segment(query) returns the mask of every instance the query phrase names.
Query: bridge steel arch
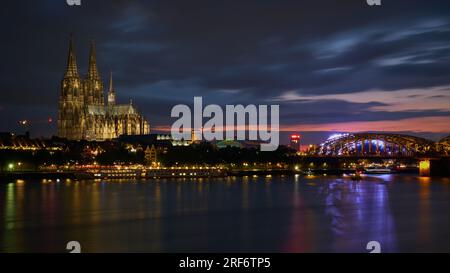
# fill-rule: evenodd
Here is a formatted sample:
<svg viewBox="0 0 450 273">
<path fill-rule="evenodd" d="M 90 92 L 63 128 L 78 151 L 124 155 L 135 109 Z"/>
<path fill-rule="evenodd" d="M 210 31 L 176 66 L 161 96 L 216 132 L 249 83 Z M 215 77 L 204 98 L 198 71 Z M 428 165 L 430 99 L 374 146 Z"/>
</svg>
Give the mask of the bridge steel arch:
<svg viewBox="0 0 450 273">
<path fill-rule="evenodd" d="M 438 142 L 439 148 L 440 151 L 447 155 L 450 155 L 450 136 L 448 136 L 442 139 Z"/>
<path fill-rule="evenodd" d="M 317 155 L 330 156 L 390 156 L 394 157 L 399 156 L 414 156 L 424 154 L 435 151 L 437 145 L 433 141 L 418 137 L 408 135 L 400 134 L 370 133 L 349 133 L 347 134 L 337 134 L 333 135 L 320 145 L 317 151 Z"/>
</svg>

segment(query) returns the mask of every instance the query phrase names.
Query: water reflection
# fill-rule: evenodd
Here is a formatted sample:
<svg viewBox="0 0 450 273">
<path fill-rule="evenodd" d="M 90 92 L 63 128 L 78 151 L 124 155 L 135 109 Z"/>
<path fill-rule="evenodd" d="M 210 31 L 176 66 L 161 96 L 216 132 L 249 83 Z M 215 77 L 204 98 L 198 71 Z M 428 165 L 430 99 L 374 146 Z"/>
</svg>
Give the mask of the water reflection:
<svg viewBox="0 0 450 273">
<path fill-rule="evenodd" d="M 90 252 L 262 251 L 295 252 L 366 252 L 365 246 L 368 241 L 380 241 L 383 252 L 408 251 L 450 251 L 450 213 L 450 184 L 448 178 L 420 178 L 413 176 L 382 175 L 365 177 L 363 181 L 356 182 L 344 177 L 304 176 L 282 176 L 234 177 L 215 179 L 165 179 L 146 181 L 22 181 L 0 185 L 0 252 L 64 252 L 66 242 L 73 240 L 82 242 L 83 250 Z"/>
<path fill-rule="evenodd" d="M 326 183 L 321 186 L 321 194 L 326 205 L 325 212 L 329 217 L 333 240 L 331 244 L 331 251 L 352 251 L 355 249 L 363 249 L 368 241 L 379 241 L 383 247 L 384 251 L 396 251 L 395 223 L 389 207 L 389 194 L 385 184 L 370 180 L 357 182 L 353 181 L 344 181 L 337 179 L 331 183 Z"/>
<path fill-rule="evenodd" d="M 282 250 L 284 252 L 308 252 L 313 251 L 312 240 L 315 235 L 315 220 L 312 213 L 303 213 L 307 209 L 304 204 L 301 194 L 298 176 L 295 176 L 294 187 L 292 202 L 292 206 L 293 208 L 289 225 L 290 226 L 287 238 L 285 239 L 286 243 Z"/>
<path fill-rule="evenodd" d="M 429 241 L 431 238 L 430 230 L 431 224 L 430 202 L 431 196 L 430 188 L 431 178 L 427 177 L 419 177 L 419 202 L 420 216 L 418 220 L 419 222 L 419 241 L 424 242 Z"/>
</svg>

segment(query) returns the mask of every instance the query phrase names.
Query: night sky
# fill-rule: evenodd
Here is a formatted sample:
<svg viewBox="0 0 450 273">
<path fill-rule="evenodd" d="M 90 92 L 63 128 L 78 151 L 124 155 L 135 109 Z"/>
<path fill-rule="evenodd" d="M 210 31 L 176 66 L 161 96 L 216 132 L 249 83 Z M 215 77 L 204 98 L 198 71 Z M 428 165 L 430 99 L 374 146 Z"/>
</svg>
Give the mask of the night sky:
<svg viewBox="0 0 450 273">
<path fill-rule="evenodd" d="M 64 0 L 21 0 L 2 3 L 0 10 L 1 33 L 0 54 L 0 131 L 23 133 L 26 129 L 20 127 L 18 121 L 24 119 L 32 121 L 29 129 L 33 136 L 50 136 L 56 133 L 56 122 L 48 124 L 49 117 L 56 121 L 60 84 L 66 65 L 69 34 L 74 33 L 78 66 L 82 75 L 86 75 L 90 40 L 96 40 L 99 69 L 106 87 L 109 71 L 113 71 L 119 103 L 128 103 L 131 98 L 148 119 L 154 132 L 167 130 L 174 120 L 170 118 L 171 108 L 178 103 L 192 104 L 194 95 L 203 96 L 204 103 L 224 104 L 280 104 L 282 143 L 287 141 L 288 132 L 302 132 L 306 142 L 319 142 L 332 131 L 371 131 L 404 132 L 427 137 L 436 140 L 450 133 L 450 1 L 383 0 L 381 7 L 369 7 L 364 0 L 328 1 L 324 0 L 294 1 L 234 0 L 182 1 L 120 0 L 82 0 L 82 7 L 69 7 Z"/>
</svg>

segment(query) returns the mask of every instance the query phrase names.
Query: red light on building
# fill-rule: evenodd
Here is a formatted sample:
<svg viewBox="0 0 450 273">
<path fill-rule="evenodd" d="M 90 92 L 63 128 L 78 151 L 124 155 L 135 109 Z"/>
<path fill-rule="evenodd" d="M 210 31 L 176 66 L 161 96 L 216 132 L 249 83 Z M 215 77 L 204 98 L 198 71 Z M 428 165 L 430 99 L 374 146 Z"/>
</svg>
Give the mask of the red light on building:
<svg viewBox="0 0 450 273">
<path fill-rule="evenodd" d="M 294 135 L 291 135 L 290 143 L 290 147 L 298 152 L 299 150 L 300 152 L 300 145 L 301 135 L 297 134 L 292 134 Z"/>
</svg>

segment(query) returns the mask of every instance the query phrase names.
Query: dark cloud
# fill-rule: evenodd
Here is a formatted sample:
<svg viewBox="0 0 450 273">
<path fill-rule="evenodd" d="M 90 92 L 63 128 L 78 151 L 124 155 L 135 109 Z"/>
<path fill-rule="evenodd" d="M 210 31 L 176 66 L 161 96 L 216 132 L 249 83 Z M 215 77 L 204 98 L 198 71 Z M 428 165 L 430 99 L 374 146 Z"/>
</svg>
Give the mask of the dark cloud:
<svg viewBox="0 0 450 273">
<path fill-rule="evenodd" d="M 79 69 L 85 75 L 89 41 L 95 39 L 98 45 L 98 61 L 104 80 L 111 69 L 114 73 L 119 99 L 126 103 L 132 97 L 154 126 L 170 125 L 170 108 L 177 103 L 192 103 L 194 95 L 202 95 L 206 103 L 267 103 L 288 92 L 294 91 L 302 95 L 328 95 L 358 92 L 376 89 L 390 91 L 412 88 L 425 88 L 450 85 L 450 1 L 383 1 L 382 7 L 368 7 L 364 0 L 329 1 L 325 0 L 294 1 L 206 1 L 84 0 L 81 7 L 68 7 L 64 0 L 30 1 L 23 0 L 3 2 L 1 11 L 2 39 L 0 46 L 0 74 L 0 131 L 18 130 L 17 120 L 22 118 L 35 119 L 37 125 L 32 129 L 37 135 L 55 133 L 55 128 L 39 123 L 49 117 L 56 117 L 59 84 L 65 67 L 68 37 L 71 32 L 75 35 Z M 413 111 L 373 111 L 373 102 L 359 103 L 345 101 L 326 100 L 320 101 L 307 101 L 299 105 L 282 102 L 282 123 L 290 124 L 388 120 L 398 120 L 415 117 L 448 116 L 449 112 L 441 109 L 429 109 Z M 450 99 L 440 94 L 439 98 L 447 101 L 450 109 Z"/>
</svg>

